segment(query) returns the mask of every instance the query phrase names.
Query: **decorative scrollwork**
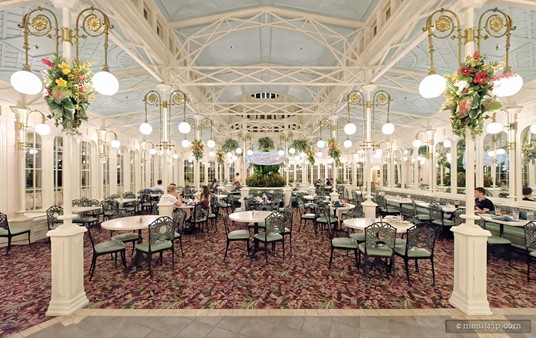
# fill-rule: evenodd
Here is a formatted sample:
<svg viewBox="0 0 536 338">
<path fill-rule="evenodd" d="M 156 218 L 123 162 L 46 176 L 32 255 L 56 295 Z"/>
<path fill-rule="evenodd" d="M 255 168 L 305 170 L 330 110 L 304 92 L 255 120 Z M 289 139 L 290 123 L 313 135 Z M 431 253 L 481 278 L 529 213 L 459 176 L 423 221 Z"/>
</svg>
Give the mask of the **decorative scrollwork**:
<svg viewBox="0 0 536 338">
<path fill-rule="evenodd" d="M 360 93 L 356 91 L 352 91 L 347 97 L 347 101 L 349 104 L 356 105 L 361 103 L 364 99 Z"/>
<path fill-rule="evenodd" d="M 435 28 L 439 31 L 443 33 L 447 31 L 452 29 L 452 19 L 445 15 L 441 15 L 436 21 L 434 24 Z"/>
<path fill-rule="evenodd" d="M 36 31 L 41 32 L 45 30 L 50 31 L 51 27 L 52 29 L 51 23 L 48 17 L 44 16 L 46 15 L 39 14 L 34 17 L 31 22 L 31 27 L 35 29 Z"/>
</svg>

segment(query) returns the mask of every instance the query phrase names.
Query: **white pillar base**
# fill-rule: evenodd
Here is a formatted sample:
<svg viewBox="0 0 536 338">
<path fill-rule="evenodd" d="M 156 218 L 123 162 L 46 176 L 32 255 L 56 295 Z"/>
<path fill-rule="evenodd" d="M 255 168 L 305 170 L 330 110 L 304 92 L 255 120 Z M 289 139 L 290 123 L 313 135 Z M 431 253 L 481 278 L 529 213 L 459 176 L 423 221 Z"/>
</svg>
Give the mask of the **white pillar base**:
<svg viewBox="0 0 536 338">
<path fill-rule="evenodd" d="M 83 251 L 84 243 L 84 233 L 88 230 L 84 227 L 76 225 L 59 227 L 47 233 L 51 240 L 51 267 L 52 285 L 51 300 L 46 315 L 50 316 L 69 315 L 75 312 L 89 303 L 84 288 L 84 255 Z"/>
<path fill-rule="evenodd" d="M 333 192 L 328 195 L 330 195 L 330 199 L 333 203 L 334 202 L 339 200 L 339 193 L 335 192 Z"/>
<path fill-rule="evenodd" d="M 287 186 L 283 188 L 284 202 L 284 207 L 289 206 L 291 202 L 292 188 Z"/>
<path fill-rule="evenodd" d="M 375 219 L 376 217 L 376 210 L 377 204 L 375 203 L 371 200 L 366 200 L 368 201 L 362 202 L 363 209 L 365 216 L 365 218 L 371 218 Z"/>
<path fill-rule="evenodd" d="M 245 208 L 244 197 L 249 197 L 250 192 L 250 188 L 246 186 L 245 186 L 240 189 L 241 201 L 241 210 L 243 211 L 247 210 Z"/>
<path fill-rule="evenodd" d="M 492 314 L 487 297 L 487 239 L 492 233 L 477 226 L 472 226 L 464 223 L 457 227 L 452 227 L 451 231 L 454 233 L 454 289 L 450 298 L 449 303 L 466 314 L 471 315 L 488 315 Z"/>
</svg>

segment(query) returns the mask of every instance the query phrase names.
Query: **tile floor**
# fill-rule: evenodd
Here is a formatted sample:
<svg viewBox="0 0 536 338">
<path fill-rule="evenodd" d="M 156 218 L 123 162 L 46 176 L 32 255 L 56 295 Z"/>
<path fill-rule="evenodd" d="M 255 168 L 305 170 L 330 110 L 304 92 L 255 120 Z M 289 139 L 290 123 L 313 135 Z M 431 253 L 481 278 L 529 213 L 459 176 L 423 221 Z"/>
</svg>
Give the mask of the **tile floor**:
<svg viewBox="0 0 536 338">
<path fill-rule="evenodd" d="M 106 310 L 82 309 L 73 315 L 65 317 L 57 317 L 21 332 L 11 337 L 58 337 L 146 337 L 186 337 L 190 338 L 201 337 L 225 338 L 230 337 L 254 338 L 305 337 L 309 338 L 324 337 L 328 338 L 372 337 L 402 337 L 406 338 L 427 337 L 536 337 L 536 309 L 493 309 L 493 316 L 467 316 L 455 309 L 389 310 L 256 310 L 195 310 Z M 519 334 L 510 334 L 491 332 L 456 334 L 445 332 L 445 321 L 452 320 L 530 320 L 530 333 Z"/>
</svg>

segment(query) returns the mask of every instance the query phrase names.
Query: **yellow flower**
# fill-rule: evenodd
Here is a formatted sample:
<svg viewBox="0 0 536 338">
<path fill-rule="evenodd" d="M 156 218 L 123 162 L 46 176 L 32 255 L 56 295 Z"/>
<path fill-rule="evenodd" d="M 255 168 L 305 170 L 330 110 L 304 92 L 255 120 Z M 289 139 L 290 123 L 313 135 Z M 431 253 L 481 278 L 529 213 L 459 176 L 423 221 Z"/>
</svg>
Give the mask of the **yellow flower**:
<svg viewBox="0 0 536 338">
<path fill-rule="evenodd" d="M 63 62 L 60 65 L 59 63 L 59 68 L 61 69 L 63 74 L 65 74 L 65 75 L 70 73 L 71 72 L 70 67 L 67 63 Z"/>
<path fill-rule="evenodd" d="M 61 87 L 65 87 L 67 85 L 67 81 L 63 80 L 65 79 L 59 78 L 55 81 L 57 85 Z"/>
</svg>

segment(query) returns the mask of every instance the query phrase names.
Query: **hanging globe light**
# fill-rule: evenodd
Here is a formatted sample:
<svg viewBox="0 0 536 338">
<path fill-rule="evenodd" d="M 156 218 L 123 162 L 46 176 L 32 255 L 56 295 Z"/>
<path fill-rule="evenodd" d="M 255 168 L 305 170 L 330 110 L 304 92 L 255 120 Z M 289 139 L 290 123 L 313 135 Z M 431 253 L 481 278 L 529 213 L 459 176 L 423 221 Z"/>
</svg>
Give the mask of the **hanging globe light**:
<svg viewBox="0 0 536 338">
<path fill-rule="evenodd" d="M 356 133 L 357 129 L 356 125 L 354 123 L 348 122 L 344 127 L 344 133 L 347 135 L 354 135 Z"/>
<path fill-rule="evenodd" d="M 420 83 L 419 88 L 419 92 L 423 98 L 435 98 L 441 95 L 444 91 L 446 87 L 446 83 L 445 79 L 441 76 L 437 74 L 433 73 L 424 78 Z"/>
</svg>

